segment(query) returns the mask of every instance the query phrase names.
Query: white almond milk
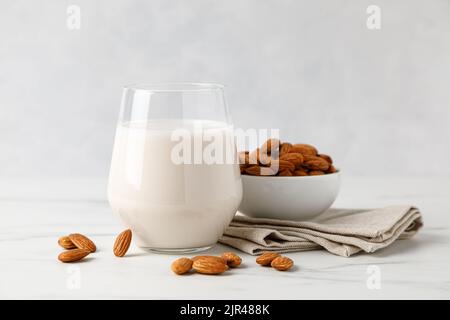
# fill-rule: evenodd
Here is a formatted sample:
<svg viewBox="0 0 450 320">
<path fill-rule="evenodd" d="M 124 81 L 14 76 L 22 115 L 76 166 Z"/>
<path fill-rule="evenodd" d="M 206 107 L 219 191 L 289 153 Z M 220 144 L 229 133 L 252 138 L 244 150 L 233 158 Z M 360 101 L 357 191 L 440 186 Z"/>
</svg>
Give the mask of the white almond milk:
<svg viewBox="0 0 450 320">
<path fill-rule="evenodd" d="M 133 122 L 120 125 L 117 130 L 111 166 L 108 195 L 112 209 L 133 232 L 134 239 L 138 246 L 156 249 L 177 249 L 206 247 L 215 244 L 226 228 L 237 210 L 242 197 L 242 188 L 238 165 L 234 163 L 222 164 L 174 164 L 171 157 L 173 147 L 180 141 L 172 141 L 171 137 L 174 129 L 184 129 L 194 141 L 204 147 L 211 142 L 202 142 L 202 138 L 205 133 L 220 133 L 231 144 L 234 153 L 233 129 L 224 123 L 198 120 L 152 120 L 148 122 Z M 201 132 L 195 131 L 198 127 L 202 128 Z"/>
</svg>

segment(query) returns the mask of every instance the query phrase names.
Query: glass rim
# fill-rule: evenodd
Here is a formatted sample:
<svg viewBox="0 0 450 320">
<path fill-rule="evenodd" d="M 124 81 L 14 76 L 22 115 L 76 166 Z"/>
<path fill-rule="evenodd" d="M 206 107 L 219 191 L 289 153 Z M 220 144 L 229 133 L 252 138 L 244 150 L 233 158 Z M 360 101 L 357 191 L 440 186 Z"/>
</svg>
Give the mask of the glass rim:
<svg viewBox="0 0 450 320">
<path fill-rule="evenodd" d="M 198 82 L 164 82 L 160 83 L 135 83 L 122 86 L 124 90 L 125 89 L 136 91 L 155 92 L 197 92 L 206 91 L 223 90 L 225 86 L 221 84 L 216 83 Z"/>
</svg>

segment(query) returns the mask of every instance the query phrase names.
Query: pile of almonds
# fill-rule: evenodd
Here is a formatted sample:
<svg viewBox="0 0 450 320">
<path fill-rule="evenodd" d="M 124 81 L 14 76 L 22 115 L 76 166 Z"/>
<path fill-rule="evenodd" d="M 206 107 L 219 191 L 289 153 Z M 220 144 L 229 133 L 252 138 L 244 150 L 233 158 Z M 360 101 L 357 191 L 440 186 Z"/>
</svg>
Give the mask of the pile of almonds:
<svg viewBox="0 0 450 320">
<path fill-rule="evenodd" d="M 59 237 L 58 244 L 63 248 L 67 250 L 59 254 L 58 258 L 61 262 L 68 263 L 80 261 L 91 253 L 95 252 L 97 250 L 96 246 L 92 240 L 85 236 L 78 233 L 74 233 L 60 238 Z M 128 229 L 119 234 L 116 239 L 113 249 L 113 253 L 118 257 L 123 257 L 129 249 L 131 243 L 132 237 L 132 232 Z"/>
<path fill-rule="evenodd" d="M 171 268 L 174 273 L 178 275 L 182 275 L 188 273 L 192 269 L 199 274 L 216 275 L 220 274 L 232 268 L 240 266 L 243 260 L 236 254 L 232 252 L 225 252 L 218 256 L 196 256 L 192 258 L 182 257 L 177 259 L 172 263 Z M 265 252 L 255 260 L 257 263 L 263 266 L 270 266 L 279 271 L 288 271 L 293 265 L 293 261 L 289 258 L 285 257 L 273 252 Z"/>
<path fill-rule="evenodd" d="M 308 144 L 293 144 L 286 142 L 282 142 L 277 139 L 268 139 L 261 147 L 251 152 L 245 151 L 239 153 L 239 161 L 241 174 L 264 176 L 309 176 L 329 174 L 337 171 L 333 164 L 332 158 L 328 155 L 319 153 L 317 149 L 313 146 Z"/>
</svg>

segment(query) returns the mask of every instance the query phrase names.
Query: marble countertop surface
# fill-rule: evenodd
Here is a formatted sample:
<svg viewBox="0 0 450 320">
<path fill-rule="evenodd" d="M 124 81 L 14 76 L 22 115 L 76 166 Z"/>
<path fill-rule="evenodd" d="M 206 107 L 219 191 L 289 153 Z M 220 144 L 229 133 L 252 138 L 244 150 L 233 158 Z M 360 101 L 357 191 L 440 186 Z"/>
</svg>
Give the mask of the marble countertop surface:
<svg viewBox="0 0 450 320">
<path fill-rule="evenodd" d="M 349 258 L 338 257 L 321 250 L 288 254 L 296 263 L 295 269 L 289 272 L 278 272 L 272 269 L 259 267 L 252 256 L 242 253 L 244 265 L 221 276 L 204 276 L 196 274 L 180 277 L 173 274 L 169 268 L 174 256 L 151 254 L 132 247 L 126 258 L 120 259 L 113 256 L 112 247 L 115 237 L 122 229 L 118 220 L 110 211 L 106 198 L 106 181 L 87 179 L 56 180 L 36 179 L 4 179 L 0 181 L 0 210 L 2 219 L 0 226 L 0 298 L 85 299 L 276 299 L 390 299 L 395 298 L 418 299 L 450 299 L 450 179 L 426 178 L 350 178 L 344 177 L 341 192 L 334 206 L 339 207 L 374 207 L 395 204 L 414 204 L 422 210 L 425 226 L 413 239 L 398 241 L 389 247 L 373 254 L 362 254 Z M 62 264 L 56 258 L 61 250 L 57 244 L 58 236 L 78 231 L 89 236 L 96 242 L 99 250 L 81 263 L 73 264 Z M 216 254 L 229 249 L 221 245 L 217 245 L 207 253 Z"/>
</svg>

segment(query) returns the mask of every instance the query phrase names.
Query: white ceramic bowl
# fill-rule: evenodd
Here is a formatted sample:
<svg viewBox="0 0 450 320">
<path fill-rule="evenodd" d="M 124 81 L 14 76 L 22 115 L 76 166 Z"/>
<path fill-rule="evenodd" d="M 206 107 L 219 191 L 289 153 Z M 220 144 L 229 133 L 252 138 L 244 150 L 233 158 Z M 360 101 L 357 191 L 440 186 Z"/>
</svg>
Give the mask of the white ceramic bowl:
<svg viewBox="0 0 450 320">
<path fill-rule="evenodd" d="M 243 191 L 243 198 L 239 208 L 240 212 L 251 217 L 260 218 L 266 218 L 290 220 L 306 220 L 315 217 L 329 208 L 335 200 L 338 194 L 340 185 L 340 172 L 317 176 L 293 176 L 293 177 L 273 176 L 275 177 L 242 175 Z"/>
</svg>

